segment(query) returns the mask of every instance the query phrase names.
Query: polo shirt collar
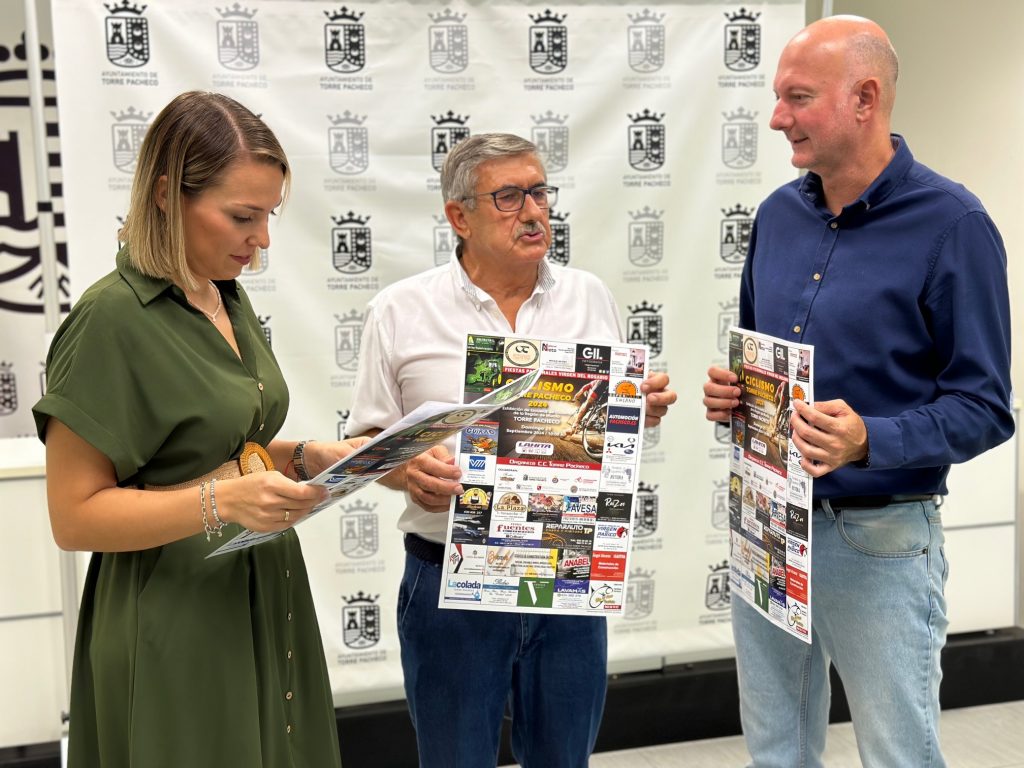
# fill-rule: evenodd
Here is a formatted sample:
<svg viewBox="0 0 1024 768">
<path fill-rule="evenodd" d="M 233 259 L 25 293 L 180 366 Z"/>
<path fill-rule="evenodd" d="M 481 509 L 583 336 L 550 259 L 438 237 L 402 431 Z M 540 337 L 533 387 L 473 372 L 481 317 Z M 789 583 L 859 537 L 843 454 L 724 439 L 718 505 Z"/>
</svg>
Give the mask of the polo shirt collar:
<svg viewBox="0 0 1024 768">
<path fill-rule="evenodd" d="M 463 291 L 474 303 L 478 307 L 494 300 L 486 292 L 473 283 L 468 274 L 462 266 L 460 258 L 453 252 L 449 264 L 452 277 L 457 287 Z M 551 291 L 557 281 L 546 257 L 538 265 L 538 278 L 530 298 L 533 299 L 536 295 Z"/>
<path fill-rule="evenodd" d="M 898 134 L 891 134 L 891 138 L 896 150 L 890 162 L 862 194 L 858 199 L 846 206 L 846 210 L 870 210 L 886 200 L 905 179 L 913 166 L 914 158 L 904 138 Z M 823 205 L 824 198 L 821 177 L 812 172 L 808 172 L 800 183 L 800 190 L 805 199 L 816 205 Z"/>
<path fill-rule="evenodd" d="M 132 264 L 128 256 L 128 250 L 126 246 L 121 248 L 116 257 L 116 267 L 122 278 L 132 289 L 143 306 L 147 305 L 173 285 L 171 281 L 165 278 L 158 278 L 142 274 Z"/>
<path fill-rule="evenodd" d="M 130 286 L 142 305 L 146 306 L 167 290 L 185 300 L 184 293 L 168 279 L 144 275 L 135 268 L 128 257 L 128 247 L 124 245 L 118 253 L 115 261 L 117 270 L 126 283 Z M 236 298 L 237 294 L 237 285 L 235 280 L 213 281 L 226 297 Z"/>
</svg>

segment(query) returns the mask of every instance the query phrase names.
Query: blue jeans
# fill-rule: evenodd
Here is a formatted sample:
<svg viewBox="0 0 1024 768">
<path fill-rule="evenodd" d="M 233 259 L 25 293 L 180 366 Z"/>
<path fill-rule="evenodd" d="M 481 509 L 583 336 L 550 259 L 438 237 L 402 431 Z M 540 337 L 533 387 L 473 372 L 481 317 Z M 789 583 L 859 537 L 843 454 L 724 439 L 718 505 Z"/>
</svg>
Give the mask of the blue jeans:
<svg viewBox="0 0 1024 768">
<path fill-rule="evenodd" d="M 438 599 L 442 568 L 407 553 L 398 602 L 398 623 L 405 689 L 417 740 L 421 768 L 493 768 L 497 763 L 501 726 L 508 702 L 512 719 L 511 741 L 514 757 L 525 768 L 585 768 L 595 743 L 603 710 L 607 681 L 607 629 L 604 617 L 561 616 L 438 609 Z"/>
<path fill-rule="evenodd" d="M 732 604 L 744 737 L 756 768 L 821 768 L 830 704 L 829 663 L 835 664 L 848 700 L 860 757 L 865 768 L 937 768 L 945 766 L 938 741 L 940 658 L 948 623 L 943 590 L 947 574 L 941 518 L 934 501 L 898 503 L 879 509 L 835 509 L 827 502 L 813 512 L 811 610 L 812 644 L 806 644 L 768 623 L 754 607 L 737 598 Z"/>
</svg>

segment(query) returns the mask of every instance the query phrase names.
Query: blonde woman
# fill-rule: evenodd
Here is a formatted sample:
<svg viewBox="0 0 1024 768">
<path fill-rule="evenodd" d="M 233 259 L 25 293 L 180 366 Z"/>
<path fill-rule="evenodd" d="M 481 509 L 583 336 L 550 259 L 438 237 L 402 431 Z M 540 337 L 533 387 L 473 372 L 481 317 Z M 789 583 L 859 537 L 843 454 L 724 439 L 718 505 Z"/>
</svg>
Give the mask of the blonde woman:
<svg viewBox="0 0 1024 768">
<path fill-rule="evenodd" d="M 237 276 L 269 245 L 268 222 L 287 192 L 291 172 L 280 144 L 260 118 L 229 97 L 191 91 L 175 98 L 152 123 L 142 146 L 115 270 L 87 289 L 60 328 L 47 357 L 48 391 L 34 408 L 40 438 L 46 442 L 49 510 L 55 540 L 62 549 L 94 551 L 85 585 L 73 667 L 69 763 L 71 768 L 277 766 L 320 768 L 340 765 L 334 710 L 318 627 L 298 539 L 291 528 L 322 499 L 322 488 L 299 484 L 360 444 L 275 440 L 289 407 L 286 384 Z M 284 534 L 255 547 L 204 559 L 242 528 Z"/>
</svg>

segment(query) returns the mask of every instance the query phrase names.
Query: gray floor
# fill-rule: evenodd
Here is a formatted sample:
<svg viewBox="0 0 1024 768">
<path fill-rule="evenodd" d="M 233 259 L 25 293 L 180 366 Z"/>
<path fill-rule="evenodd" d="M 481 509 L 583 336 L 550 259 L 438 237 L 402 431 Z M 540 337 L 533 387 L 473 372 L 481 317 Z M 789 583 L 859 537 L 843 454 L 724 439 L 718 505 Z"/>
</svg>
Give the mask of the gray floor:
<svg viewBox="0 0 1024 768">
<path fill-rule="evenodd" d="M 1024 768 L 1024 701 L 951 710 L 942 713 L 941 734 L 943 749 L 949 768 Z M 749 759 L 741 737 L 730 737 L 595 754 L 591 759 L 589 768 L 743 768 Z M 825 760 L 827 768 L 861 768 L 851 724 L 830 725 Z"/>
</svg>

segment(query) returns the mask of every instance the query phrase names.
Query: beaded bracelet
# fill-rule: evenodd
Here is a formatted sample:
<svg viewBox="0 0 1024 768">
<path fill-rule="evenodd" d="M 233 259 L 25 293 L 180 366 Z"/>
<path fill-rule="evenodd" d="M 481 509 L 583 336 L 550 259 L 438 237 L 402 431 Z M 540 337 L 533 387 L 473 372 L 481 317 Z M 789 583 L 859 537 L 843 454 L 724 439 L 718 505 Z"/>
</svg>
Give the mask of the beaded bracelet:
<svg viewBox="0 0 1024 768">
<path fill-rule="evenodd" d="M 224 523 L 219 516 L 215 496 L 215 487 L 216 479 L 212 479 L 210 482 L 210 499 L 212 515 L 217 525 L 212 531 L 216 532 L 218 537 L 223 537 L 222 529 L 224 527 Z M 207 535 L 209 538 L 209 531 Z"/>
</svg>

